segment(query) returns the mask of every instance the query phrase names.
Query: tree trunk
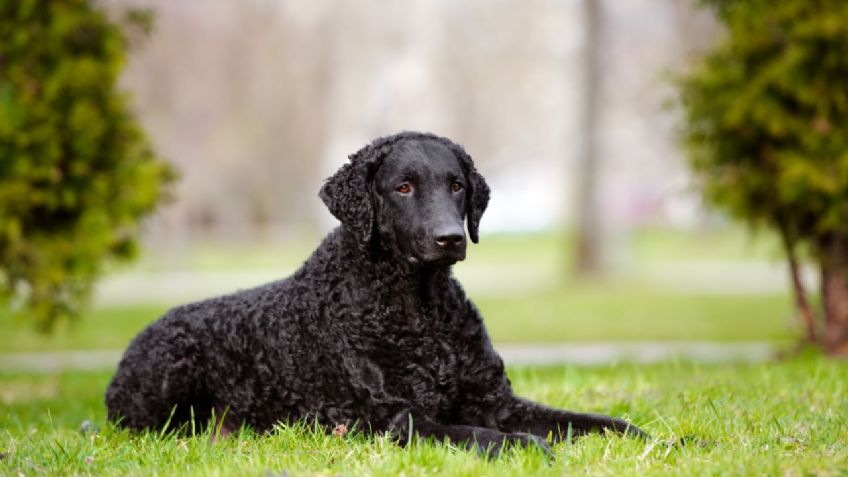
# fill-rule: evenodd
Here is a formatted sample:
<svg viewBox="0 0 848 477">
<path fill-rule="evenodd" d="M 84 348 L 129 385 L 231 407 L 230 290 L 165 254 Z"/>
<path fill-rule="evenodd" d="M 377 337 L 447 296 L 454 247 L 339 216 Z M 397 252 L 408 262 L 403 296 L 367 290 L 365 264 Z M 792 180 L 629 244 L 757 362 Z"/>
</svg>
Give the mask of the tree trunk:
<svg viewBox="0 0 848 477">
<path fill-rule="evenodd" d="M 784 221 L 778 220 L 779 230 L 787 257 L 795 304 L 804 324 L 806 333 L 806 338 L 809 343 L 817 343 L 818 339 L 816 329 L 816 316 L 812 309 L 807 298 L 806 288 L 804 286 L 796 253 L 796 243 L 790 230 Z"/>
<path fill-rule="evenodd" d="M 816 329 L 816 324 L 815 315 L 806 297 L 806 290 L 803 284 L 798 263 L 793 250 L 789 258 L 790 275 L 792 282 L 796 307 L 800 314 L 805 327 L 807 341 L 811 343 L 817 343 L 818 339 Z"/>
<path fill-rule="evenodd" d="M 582 149 L 579 159 L 577 210 L 577 252 L 576 263 L 577 273 L 584 276 L 596 274 L 600 267 L 600 244 L 601 238 L 597 195 L 598 195 L 597 173 L 598 167 L 596 154 L 599 65 L 598 56 L 600 52 L 598 47 L 600 23 L 600 0 L 584 0 L 584 42 L 583 116 L 581 125 Z"/>
<path fill-rule="evenodd" d="M 836 355 L 848 355 L 848 253 L 845 236 L 840 234 L 833 234 L 823 239 L 820 246 L 822 279 L 821 284 L 823 309 L 825 316 L 825 332 L 824 343 L 829 354 Z"/>
</svg>

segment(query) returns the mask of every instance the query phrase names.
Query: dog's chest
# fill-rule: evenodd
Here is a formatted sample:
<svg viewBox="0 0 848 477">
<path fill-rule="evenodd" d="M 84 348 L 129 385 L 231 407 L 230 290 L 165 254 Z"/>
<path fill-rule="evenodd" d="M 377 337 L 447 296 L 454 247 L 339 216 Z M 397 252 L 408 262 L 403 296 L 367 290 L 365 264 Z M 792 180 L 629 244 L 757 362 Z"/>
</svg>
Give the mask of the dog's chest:
<svg viewBox="0 0 848 477">
<path fill-rule="evenodd" d="M 448 410 L 456 393 L 457 373 L 457 357 L 451 343 L 444 336 L 428 336 L 424 335 L 396 343 L 400 358 L 387 363 L 389 379 L 386 381 L 391 392 L 416 403 L 430 413 L 437 414 Z"/>
<path fill-rule="evenodd" d="M 424 411 L 435 415 L 449 411 L 456 394 L 458 375 L 458 363 L 456 346 L 450 329 L 439 316 L 424 314 L 430 310 L 417 310 L 412 314 L 408 310 L 402 319 L 392 320 L 394 325 L 382 327 L 379 333 L 371 337 L 372 358 L 383 371 L 384 385 L 389 394 L 415 403 Z"/>
</svg>

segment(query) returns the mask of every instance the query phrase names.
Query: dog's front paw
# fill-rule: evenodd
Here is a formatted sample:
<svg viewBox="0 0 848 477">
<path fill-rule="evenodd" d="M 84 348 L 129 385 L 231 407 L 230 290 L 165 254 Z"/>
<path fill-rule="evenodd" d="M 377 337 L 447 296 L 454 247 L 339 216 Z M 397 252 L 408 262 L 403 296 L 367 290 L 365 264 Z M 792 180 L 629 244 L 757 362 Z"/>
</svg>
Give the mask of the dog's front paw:
<svg viewBox="0 0 848 477">
<path fill-rule="evenodd" d="M 516 433 L 511 436 L 516 436 L 520 443 L 525 447 L 535 447 L 541 450 L 541 451 L 548 459 L 555 459 L 556 456 L 553 450 L 547 441 L 541 437 L 530 434 Z"/>
<path fill-rule="evenodd" d="M 482 455 L 488 458 L 494 458 L 500 455 L 504 449 L 514 446 L 521 446 L 527 448 L 535 448 L 540 449 L 545 456 L 551 459 L 555 458 L 555 454 L 549 444 L 542 438 L 531 434 L 519 433 L 506 434 L 498 432 L 493 432 L 492 435 L 477 435 L 476 440 L 473 444 Z"/>
<path fill-rule="evenodd" d="M 626 420 L 616 418 L 612 418 L 612 429 L 628 437 L 632 437 L 649 440 L 652 437 L 647 433 Z"/>
</svg>

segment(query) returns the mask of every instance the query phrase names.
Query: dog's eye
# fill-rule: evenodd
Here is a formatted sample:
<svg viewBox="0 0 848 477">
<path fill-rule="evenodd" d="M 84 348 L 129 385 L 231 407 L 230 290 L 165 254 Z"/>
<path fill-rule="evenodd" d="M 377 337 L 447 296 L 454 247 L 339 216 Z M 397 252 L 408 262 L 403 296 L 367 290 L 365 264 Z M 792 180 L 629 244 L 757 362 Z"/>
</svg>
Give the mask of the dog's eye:
<svg viewBox="0 0 848 477">
<path fill-rule="evenodd" d="M 458 192 L 463 189 L 463 186 L 460 182 L 456 182 L 456 181 L 451 184 L 451 190 L 454 192 Z"/>
<path fill-rule="evenodd" d="M 396 188 L 396 191 L 403 194 L 407 194 L 411 192 L 412 190 L 411 185 L 407 183 L 403 183 Z"/>
</svg>

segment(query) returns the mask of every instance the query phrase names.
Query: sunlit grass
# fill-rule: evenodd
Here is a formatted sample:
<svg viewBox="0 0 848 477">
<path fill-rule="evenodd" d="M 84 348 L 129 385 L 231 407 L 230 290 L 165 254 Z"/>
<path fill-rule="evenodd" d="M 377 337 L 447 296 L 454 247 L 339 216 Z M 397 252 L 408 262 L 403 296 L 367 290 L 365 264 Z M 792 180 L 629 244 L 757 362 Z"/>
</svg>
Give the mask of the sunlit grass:
<svg viewBox="0 0 848 477">
<path fill-rule="evenodd" d="M 751 236 L 741 229 L 709 229 L 693 231 L 662 229 L 633 230 L 613 244 L 615 253 L 629 257 L 608 275 L 589 282 L 573 280 L 571 267 L 572 235 L 563 231 L 532 234 L 500 234 L 484 236 L 479 245 L 470 245 L 468 261 L 457 265 L 456 271 L 483 314 L 495 342 L 536 342 L 644 340 L 792 340 L 799 334 L 791 301 L 782 290 L 749 294 L 735 290 L 732 269 L 708 279 L 728 282 L 725 292 L 673 286 L 675 280 L 688 281 L 674 275 L 662 282 L 652 281 L 648 269 L 657 265 L 675 270 L 678 263 L 741 263 L 777 260 L 779 248 L 768 235 Z M 160 316 L 165 310 L 187 300 L 163 301 L 104 305 L 85 314 L 77 323 L 63 324 L 55 335 L 46 337 L 33 333 L 26 323 L 15 323 L 9 314 L 0 311 L 0 352 L 77 349 L 121 349 L 147 324 Z M 156 280 L 157 271 L 183 270 L 197 274 L 216 273 L 225 277 L 228 271 L 279 270 L 279 279 L 287 275 L 316 247 L 321 236 L 305 234 L 278 241 L 268 240 L 246 244 L 202 242 L 185 249 L 147 253 L 135 269 L 144 271 L 136 280 L 138 288 Z M 235 290 L 224 283 L 222 293 Z"/>
<path fill-rule="evenodd" d="M 590 286 L 532 293 L 522 296 L 484 296 L 474 299 L 484 317 L 491 336 L 496 343 L 649 340 L 783 341 L 795 339 L 799 334 L 790 299 L 783 295 L 708 295 L 669 293 L 655 289 L 644 290 L 602 286 Z M 81 349 L 122 349 L 146 325 L 160 316 L 167 309 L 167 305 L 98 308 L 48 337 L 33 332 L 26 323 L 13 323 L 9 317 L 0 315 L 0 353 L 9 352 Z"/>
<path fill-rule="evenodd" d="M 848 363 L 809 357 L 784 362 L 753 365 L 704 365 L 676 362 L 648 366 L 624 365 L 589 368 L 568 366 L 510 369 L 510 376 L 517 393 L 560 407 L 613 414 L 633 420 L 659 439 L 647 442 L 617 437 L 593 436 L 554 446 L 558 458 L 552 463 L 533 450 L 514 450 L 492 461 L 452 446 L 422 441 L 403 449 L 387 438 L 357 436 L 333 437 L 306 426 L 282 428 L 271 435 L 258 436 L 246 431 L 212 445 L 209 434 L 186 437 L 149 432 L 136 435 L 118 430 L 104 423 L 103 393 L 110 373 L 46 375 L 0 375 L 0 453 L 0 474 L 187 475 L 311 475 L 553 475 L 576 474 L 609 475 L 844 475 L 848 468 Z M 97 434 L 81 434 L 80 423 L 90 419 L 101 429 Z M 664 444 L 686 436 L 691 445 L 670 447 Z"/>
<path fill-rule="evenodd" d="M 535 293 L 521 297 L 503 296 L 486 296 L 476 300 L 495 342 L 547 342 L 653 340 L 662 341 L 689 340 L 724 341 L 772 341 L 791 340 L 799 336 L 798 324 L 790 299 L 785 295 L 726 295 L 669 293 L 661 289 L 596 285 Z"/>
</svg>

